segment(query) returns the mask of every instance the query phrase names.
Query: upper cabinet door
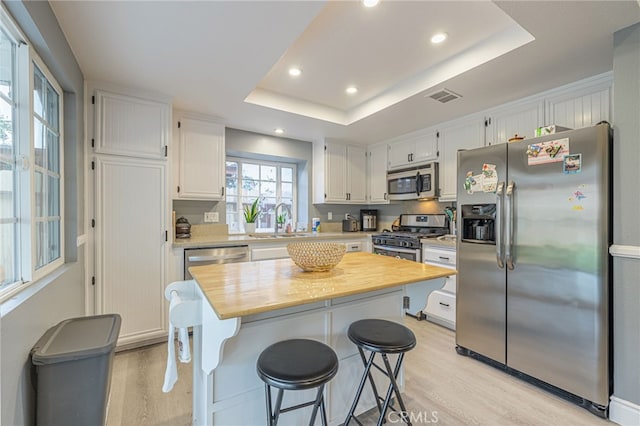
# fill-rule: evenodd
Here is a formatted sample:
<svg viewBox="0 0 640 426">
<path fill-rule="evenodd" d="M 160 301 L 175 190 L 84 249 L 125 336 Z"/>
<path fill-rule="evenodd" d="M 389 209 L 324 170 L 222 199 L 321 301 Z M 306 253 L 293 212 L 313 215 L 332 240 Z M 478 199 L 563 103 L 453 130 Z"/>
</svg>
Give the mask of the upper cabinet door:
<svg viewBox="0 0 640 426">
<path fill-rule="evenodd" d="M 366 203 L 366 151 L 363 147 L 355 146 L 347 146 L 347 159 L 348 201 L 355 203 Z"/>
<path fill-rule="evenodd" d="M 225 152 L 225 127 L 219 124 L 191 118 L 181 117 L 179 123 L 179 181 L 177 192 L 179 198 L 190 199 L 219 200 L 223 199 L 225 183 L 224 176 Z"/>
<path fill-rule="evenodd" d="M 384 144 L 370 148 L 368 162 L 368 190 L 369 194 L 368 199 L 369 203 L 376 204 L 387 204 L 389 203 L 387 195 L 387 178 L 386 174 L 387 168 L 388 145 Z"/>
<path fill-rule="evenodd" d="M 594 125 L 601 121 L 611 121 L 611 99 L 610 86 L 605 87 L 592 87 L 553 97 L 548 98 L 546 102 L 546 121 L 545 125 L 557 125 L 573 129 L 577 129 Z"/>
<path fill-rule="evenodd" d="M 333 202 L 347 202 L 347 146 L 339 143 L 333 143 L 325 142 L 324 160 L 325 196 L 324 201 L 328 203 Z"/>
<path fill-rule="evenodd" d="M 439 164 L 439 173 L 440 201 L 455 201 L 457 194 L 457 150 L 478 148 L 484 145 L 485 130 L 484 121 L 481 119 L 472 119 L 474 120 L 458 121 L 440 131 L 440 138 L 441 156 Z"/>
<path fill-rule="evenodd" d="M 411 157 L 415 148 L 415 142 L 410 139 L 406 140 L 402 140 L 390 142 L 389 146 L 390 146 L 388 154 L 388 168 L 391 169 L 405 167 L 411 163 Z"/>
<path fill-rule="evenodd" d="M 415 135 L 415 146 L 414 155 L 412 159 L 413 163 L 421 163 L 438 160 L 438 138 L 437 136 L 438 132 L 434 129 L 428 129 Z"/>
<path fill-rule="evenodd" d="M 535 129 L 544 125 L 544 102 L 540 100 L 524 104 L 512 106 L 506 109 L 497 111 L 491 114 L 491 117 L 486 119 L 487 128 L 486 131 L 486 145 L 492 145 L 506 143 L 517 134 L 519 136 L 528 139 L 533 138 Z"/>
<path fill-rule="evenodd" d="M 158 159 L 162 159 L 166 157 L 170 134 L 170 124 L 171 110 L 170 103 L 136 97 L 100 90 L 95 90 L 95 112 L 96 116 L 95 141 L 95 152 L 99 154 L 109 154 Z"/>
<path fill-rule="evenodd" d="M 366 204 L 366 151 L 364 147 L 348 145 L 340 142 L 329 141 L 314 145 L 314 203 L 349 204 Z"/>
<path fill-rule="evenodd" d="M 395 139 L 389 141 L 388 170 L 406 167 L 417 166 L 426 162 L 435 161 L 438 156 L 438 151 L 437 130 L 430 128 L 407 134 Z"/>
</svg>

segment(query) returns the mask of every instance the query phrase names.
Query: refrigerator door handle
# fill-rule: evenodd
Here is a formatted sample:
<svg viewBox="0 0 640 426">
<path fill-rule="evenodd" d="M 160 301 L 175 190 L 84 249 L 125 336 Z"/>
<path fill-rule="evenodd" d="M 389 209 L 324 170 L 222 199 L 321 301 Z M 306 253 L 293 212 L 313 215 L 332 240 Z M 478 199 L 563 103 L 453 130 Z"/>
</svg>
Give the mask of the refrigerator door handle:
<svg viewBox="0 0 640 426">
<path fill-rule="evenodd" d="M 513 260 L 513 240 L 514 232 L 513 228 L 514 222 L 514 210 L 513 206 L 514 202 L 515 181 L 509 181 L 506 191 L 506 210 L 507 214 L 506 223 L 505 248 L 505 258 L 507 267 L 509 270 L 513 270 L 515 266 Z"/>
<path fill-rule="evenodd" d="M 503 222 L 503 202 L 504 182 L 499 182 L 497 186 L 496 193 L 496 217 L 495 232 L 496 252 L 496 256 L 497 264 L 500 269 L 504 268 L 504 252 L 503 229 L 502 230 Z"/>
</svg>

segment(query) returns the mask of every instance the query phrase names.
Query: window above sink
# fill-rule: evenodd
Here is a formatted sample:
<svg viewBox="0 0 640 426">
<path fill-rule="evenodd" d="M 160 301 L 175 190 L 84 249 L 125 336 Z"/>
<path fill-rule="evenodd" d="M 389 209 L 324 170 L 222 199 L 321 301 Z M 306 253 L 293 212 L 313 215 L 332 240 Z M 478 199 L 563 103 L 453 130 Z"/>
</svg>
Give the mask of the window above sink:
<svg viewBox="0 0 640 426">
<path fill-rule="evenodd" d="M 245 223 L 243 213 L 245 206 L 250 206 L 256 199 L 260 197 L 259 206 L 260 213 L 256 222 L 256 233 L 252 233 L 251 237 L 262 238 L 273 238 L 278 224 L 275 208 L 279 203 L 283 203 L 292 211 L 290 215 L 285 213 L 287 209 L 280 210 L 279 214 L 284 223 L 290 223 L 294 229 L 297 217 L 297 199 L 296 164 L 290 163 L 239 158 L 233 157 L 227 157 L 225 174 L 226 178 L 226 221 L 228 225 L 229 233 L 245 233 Z M 284 235 L 284 224 L 281 229 Z M 260 231 L 266 232 L 264 237 Z"/>
</svg>

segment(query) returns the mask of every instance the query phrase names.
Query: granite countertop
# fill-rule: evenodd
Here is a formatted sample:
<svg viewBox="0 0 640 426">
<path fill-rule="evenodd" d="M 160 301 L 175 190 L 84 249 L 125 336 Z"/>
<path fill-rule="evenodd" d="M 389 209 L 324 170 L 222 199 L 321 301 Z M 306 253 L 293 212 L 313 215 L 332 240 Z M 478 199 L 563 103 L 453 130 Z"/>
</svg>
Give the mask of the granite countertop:
<svg viewBox="0 0 640 426">
<path fill-rule="evenodd" d="M 254 262 L 208 265 L 192 267 L 190 271 L 210 304 L 220 319 L 239 317 L 341 297 L 363 293 L 452 275 L 453 270 L 390 257 L 361 252 L 345 253 L 342 260 L 333 270 L 326 272 L 304 272 L 289 259 L 269 260 Z"/>
<path fill-rule="evenodd" d="M 343 239 L 362 238 L 371 235 L 370 233 L 360 232 L 322 232 L 318 233 L 308 233 L 276 234 L 268 233 L 258 236 L 242 234 L 240 235 L 205 235 L 193 236 L 188 239 L 175 239 L 173 243 L 173 248 L 188 248 L 203 247 L 215 245 L 235 245 L 239 243 L 245 244 L 249 243 L 253 244 L 258 243 L 286 243 L 294 241 L 337 239 Z"/>
<path fill-rule="evenodd" d="M 444 247 L 456 249 L 457 237 L 453 236 L 446 235 L 441 237 L 433 238 L 425 238 L 421 239 L 421 243 L 424 245 L 440 247 Z"/>
<path fill-rule="evenodd" d="M 226 225 L 193 225 L 191 229 L 191 237 L 186 239 L 180 239 L 174 238 L 172 248 L 193 248 L 213 246 L 225 246 L 241 244 L 270 243 L 281 243 L 304 240 L 315 240 L 364 238 L 369 236 L 373 233 L 365 232 L 340 232 L 341 226 L 337 227 L 332 224 L 326 224 L 327 230 L 323 232 L 314 233 L 310 232 L 294 233 L 287 234 L 283 232 L 275 233 L 271 232 L 267 233 L 241 234 L 228 234 L 228 229 Z"/>
</svg>

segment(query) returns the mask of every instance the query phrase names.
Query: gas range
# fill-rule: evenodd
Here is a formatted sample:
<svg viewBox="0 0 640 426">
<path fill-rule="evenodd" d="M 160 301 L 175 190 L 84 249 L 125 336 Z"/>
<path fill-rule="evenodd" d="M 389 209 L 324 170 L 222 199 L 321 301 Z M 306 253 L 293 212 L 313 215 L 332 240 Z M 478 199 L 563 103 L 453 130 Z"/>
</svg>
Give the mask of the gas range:
<svg viewBox="0 0 640 426">
<path fill-rule="evenodd" d="M 442 214 L 404 214 L 400 216 L 400 225 L 397 231 L 388 231 L 373 235 L 372 238 L 374 253 L 406 259 L 421 262 L 421 239 L 426 238 L 435 238 L 448 233 L 448 225 L 446 215 Z"/>
<path fill-rule="evenodd" d="M 374 234 L 372 237 L 374 245 L 378 245 L 394 247 L 419 248 L 421 244 L 421 239 L 426 238 L 434 238 L 446 234 L 446 232 L 435 232 L 427 233 L 423 232 L 401 231 L 390 231 L 378 234 Z"/>
</svg>

